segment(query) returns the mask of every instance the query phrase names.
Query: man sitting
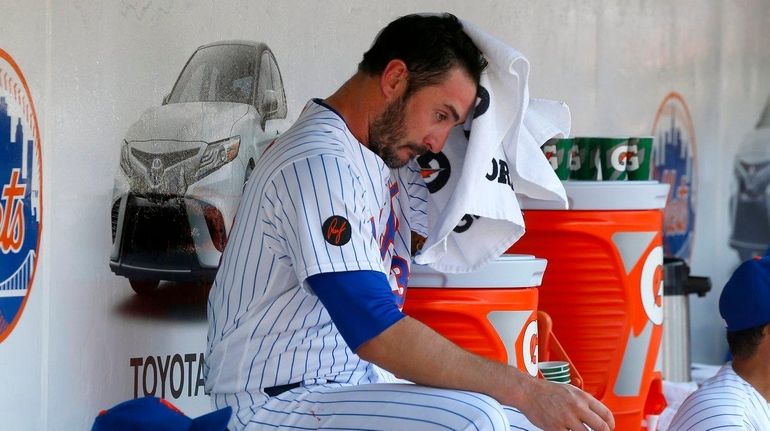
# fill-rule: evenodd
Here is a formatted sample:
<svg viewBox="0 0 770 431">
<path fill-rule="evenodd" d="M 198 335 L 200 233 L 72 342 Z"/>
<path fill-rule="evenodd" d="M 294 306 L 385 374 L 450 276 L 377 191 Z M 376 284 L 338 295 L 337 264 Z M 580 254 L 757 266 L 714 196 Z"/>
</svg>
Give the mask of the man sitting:
<svg viewBox="0 0 770 431">
<path fill-rule="evenodd" d="M 754 430 L 759 431 L 770 430 L 770 349 L 770 257 L 757 257 L 740 265 L 726 284 L 722 292 L 719 305 L 720 313 L 727 325 L 727 340 L 734 360 L 724 365 L 716 375 L 708 380 L 684 401 L 671 423 L 670 430 Z"/>
</svg>

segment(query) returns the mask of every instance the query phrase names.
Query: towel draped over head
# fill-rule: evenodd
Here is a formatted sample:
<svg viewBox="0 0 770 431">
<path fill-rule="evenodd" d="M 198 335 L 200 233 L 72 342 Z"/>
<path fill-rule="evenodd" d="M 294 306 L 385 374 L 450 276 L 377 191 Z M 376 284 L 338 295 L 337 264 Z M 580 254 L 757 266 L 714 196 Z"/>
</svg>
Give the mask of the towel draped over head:
<svg viewBox="0 0 770 431">
<path fill-rule="evenodd" d="M 474 271 L 499 256 L 525 233 L 524 222 L 516 195 L 520 194 L 536 199 L 555 201 L 566 208 L 567 201 L 565 189 L 542 153 L 540 146 L 551 138 L 568 136 L 570 129 L 570 113 L 567 105 L 561 102 L 530 98 L 528 88 L 529 63 L 522 54 L 466 21 L 462 21 L 465 31 L 487 59 L 488 65 L 481 77 L 475 109 L 464 125 L 454 127 L 440 155 L 428 153 L 417 159 L 430 192 L 428 198 L 428 237 L 422 249 L 415 257 L 415 263 L 427 265 L 438 271 L 453 273 Z"/>
</svg>

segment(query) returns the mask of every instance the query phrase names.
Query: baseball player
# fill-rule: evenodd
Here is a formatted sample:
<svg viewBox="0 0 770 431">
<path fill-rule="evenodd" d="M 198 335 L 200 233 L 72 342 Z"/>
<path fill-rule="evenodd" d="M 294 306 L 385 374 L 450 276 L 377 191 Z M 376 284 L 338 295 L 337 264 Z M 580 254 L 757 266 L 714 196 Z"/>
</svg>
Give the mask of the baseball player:
<svg viewBox="0 0 770 431">
<path fill-rule="evenodd" d="M 669 429 L 673 431 L 684 430 L 700 431 L 715 430 L 744 430 L 751 431 L 770 430 L 770 257 L 758 258 L 741 263 L 724 287 L 720 297 L 719 306 L 720 313 L 726 324 L 728 344 L 733 355 L 733 361 L 724 365 L 715 376 L 705 381 L 702 386 L 684 401 L 673 418 Z"/>
<path fill-rule="evenodd" d="M 410 271 L 412 232 L 426 236 L 426 188 L 414 159 L 427 151 L 440 152 L 451 129 L 464 122 L 475 101 L 476 90 L 485 61 L 454 16 L 411 16 L 392 21 L 379 35 L 352 77 L 329 98 L 310 100 L 294 125 L 264 151 L 247 185 L 208 303 L 209 324 L 205 382 L 216 408 L 233 407 L 230 430 L 295 429 L 442 430 L 585 429 L 608 431 L 615 426 L 610 412 L 598 401 L 576 388 L 535 379 L 511 367 L 466 352 L 401 311 Z"/>
</svg>

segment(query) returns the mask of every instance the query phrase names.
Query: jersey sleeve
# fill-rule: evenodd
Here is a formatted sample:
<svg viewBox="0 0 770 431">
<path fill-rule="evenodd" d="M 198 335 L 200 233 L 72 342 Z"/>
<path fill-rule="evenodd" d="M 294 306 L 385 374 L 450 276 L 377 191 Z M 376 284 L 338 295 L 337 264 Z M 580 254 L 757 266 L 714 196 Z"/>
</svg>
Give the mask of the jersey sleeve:
<svg viewBox="0 0 770 431">
<path fill-rule="evenodd" d="M 383 273 L 371 271 L 350 271 L 348 272 L 317 274 L 308 278 L 307 283 L 323 304 L 341 335 L 352 351 L 356 351 L 364 343 L 375 337 L 405 316 L 399 309 L 387 278 Z"/>
<path fill-rule="evenodd" d="M 315 155 L 296 161 L 280 170 L 274 177 L 265 194 L 265 199 L 270 202 L 272 215 L 282 248 L 290 258 L 298 279 L 301 283 L 308 277 L 316 274 L 332 272 L 370 270 L 384 272 L 382 260 L 374 233 L 374 215 L 367 202 L 366 189 L 362 186 L 360 178 L 344 158 L 334 155 Z"/>
</svg>

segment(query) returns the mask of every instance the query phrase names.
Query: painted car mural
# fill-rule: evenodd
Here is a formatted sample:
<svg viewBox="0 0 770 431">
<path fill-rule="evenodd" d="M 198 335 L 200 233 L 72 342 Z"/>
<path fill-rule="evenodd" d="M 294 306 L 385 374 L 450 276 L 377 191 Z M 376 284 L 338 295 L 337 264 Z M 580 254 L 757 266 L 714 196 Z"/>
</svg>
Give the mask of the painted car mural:
<svg viewBox="0 0 770 431">
<path fill-rule="evenodd" d="M 770 99 L 769 99 L 755 129 L 747 135 L 737 151 L 734 166 L 734 176 L 730 199 L 730 209 L 731 235 L 729 241 L 730 246 L 737 251 L 741 260 L 745 260 L 757 255 L 764 255 L 770 244 Z"/>
<path fill-rule="evenodd" d="M 186 63 L 171 91 L 159 106 L 147 109 L 129 129 L 122 144 L 119 168 L 115 177 L 111 211 L 113 245 L 109 265 L 114 273 L 128 278 L 131 286 L 138 293 L 146 293 L 156 289 L 161 280 L 192 282 L 210 282 L 215 275 L 244 187 L 262 150 L 288 125 L 286 99 L 280 72 L 273 53 L 265 43 L 244 41 L 225 41 L 200 46 Z"/>
</svg>

